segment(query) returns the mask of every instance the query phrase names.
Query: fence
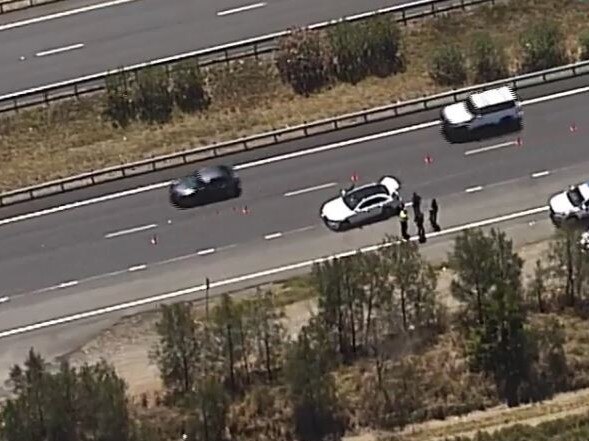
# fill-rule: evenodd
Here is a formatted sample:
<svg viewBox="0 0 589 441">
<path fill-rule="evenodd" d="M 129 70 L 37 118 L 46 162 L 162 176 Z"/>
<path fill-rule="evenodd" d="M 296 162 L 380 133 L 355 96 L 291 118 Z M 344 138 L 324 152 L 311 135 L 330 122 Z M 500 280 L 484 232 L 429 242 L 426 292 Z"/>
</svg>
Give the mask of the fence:
<svg viewBox="0 0 589 441">
<path fill-rule="evenodd" d="M 463 99 L 474 91 L 505 85 L 509 85 L 516 90 L 589 74 L 589 60 L 546 70 L 447 92 L 427 97 L 387 105 L 363 111 L 261 134 L 227 142 L 197 148 L 178 153 L 108 168 L 0 194 L 0 206 L 10 205 L 91 186 L 180 166 L 200 161 L 258 148 L 265 147 L 289 140 L 294 140 L 332 131 L 427 110 L 435 109 Z"/>
<path fill-rule="evenodd" d="M 276 51 L 279 38 L 289 35 L 291 31 L 287 30 L 271 34 L 160 59 L 64 81 L 5 95 L 0 96 L 0 112 L 17 111 L 23 108 L 44 104 L 48 105 L 54 101 L 71 98 L 76 98 L 82 95 L 102 91 L 105 87 L 105 77 L 122 71 L 129 72 L 136 72 L 147 67 L 156 66 L 165 66 L 169 67 L 175 63 L 189 59 L 197 59 L 202 66 L 248 58 L 256 58 Z M 408 4 L 390 7 L 329 21 L 313 24 L 308 29 L 325 29 L 338 23 L 343 20 L 353 22 L 377 16 L 392 15 L 398 22 L 406 24 L 411 21 L 448 12 L 459 9 L 465 10 L 469 7 L 489 3 L 493 5 L 500 0 L 420 0 Z"/>
</svg>

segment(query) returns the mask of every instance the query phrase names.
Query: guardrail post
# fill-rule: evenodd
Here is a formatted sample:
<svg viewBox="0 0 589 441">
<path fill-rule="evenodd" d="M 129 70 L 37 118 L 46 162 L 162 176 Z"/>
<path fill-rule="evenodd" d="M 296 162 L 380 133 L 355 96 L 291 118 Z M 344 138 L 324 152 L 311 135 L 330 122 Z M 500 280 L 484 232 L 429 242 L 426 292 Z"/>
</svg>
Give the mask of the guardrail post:
<svg viewBox="0 0 589 441">
<path fill-rule="evenodd" d="M 465 10 L 466 8 L 465 4 L 465 0 L 461 0 L 461 3 L 460 1 L 462 9 Z"/>
<path fill-rule="evenodd" d="M 257 61 L 259 58 L 258 50 L 258 46 L 257 43 L 254 43 L 253 49 L 254 51 L 254 56 Z"/>
<path fill-rule="evenodd" d="M 49 95 L 47 91 L 46 90 L 43 94 L 45 103 L 47 105 L 49 105 L 49 99 L 48 97 Z"/>
<path fill-rule="evenodd" d="M 401 19 L 404 25 L 407 25 L 407 19 L 406 15 L 405 10 L 402 10 L 401 13 Z"/>
<path fill-rule="evenodd" d="M 303 131 L 305 136 L 308 136 L 308 132 L 307 121 L 303 121 Z"/>
<path fill-rule="evenodd" d="M 431 6 L 431 15 L 435 16 L 434 17 L 436 16 L 436 12 L 434 3 L 432 3 Z"/>
<path fill-rule="evenodd" d="M 223 51 L 225 56 L 225 61 L 226 61 L 228 65 L 229 63 L 228 49 L 227 51 L 226 47 Z"/>
</svg>

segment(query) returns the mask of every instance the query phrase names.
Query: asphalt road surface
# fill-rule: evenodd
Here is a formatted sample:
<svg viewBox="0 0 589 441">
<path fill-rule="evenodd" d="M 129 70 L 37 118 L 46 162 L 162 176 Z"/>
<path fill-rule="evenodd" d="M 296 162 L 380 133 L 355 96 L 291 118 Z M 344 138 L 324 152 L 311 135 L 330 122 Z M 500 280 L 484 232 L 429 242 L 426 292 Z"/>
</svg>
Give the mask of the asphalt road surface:
<svg viewBox="0 0 589 441">
<path fill-rule="evenodd" d="M 129 0 L 129 2 L 67 16 L 62 16 L 33 23 L 28 22 L 32 16 L 46 16 L 81 6 L 67 2 L 13 14 L 0 18 L 0 95 L 141 62 L 280 31 L 296 25 L 305 25 L 407 2 L 406 0 L 268 0 L 264 1 L 222 0 Z M 22 26 L 6 28 L 8 24 L 13 22 L 30 23 Z"/>
<path fill-rule="evenodd" d="M 387 233 L 398 234 L 398 221 L 394 219 L 359 230 L 340 234 L 329 232 L 318 219 L 319 208 L 324 201 L 336 195 L 341 187 L 349 185 L 351 174 L 357 174 L 363 183 L 391 173 L 403 183 L 402 193 L 407 197 L 415 190 L 424 197 L 424 205 L 434 196 L 440 201 L 442 226 L 456 225 L 545 205 L 550 194 L 587 177 L 586 138 L 589 126 L 586 114 L 587 92 L 573 96 L 525 106 L 525 125 L 519 146 L 514 134 L 479 142 L 452 146 L 442 140 L 437 126 L 379 138 L 273 162 L 248 163 L 239 170 L 244 186 L 244 194 L 240 199 L 186 211 L 176 210 L 169 205 L 165 188 L 158 189 L 0 226 L 0 275 L 2 294 L 11 300 L 0 304 L 0 331 L 44 320 L 202 283 L 205 277 L 218 280 L 376 243 Z M 429 165 L 423 161 L 427 154 L 434 160 Z M 155 233 L 158 244 L 150 242 Z"/>
</svg>

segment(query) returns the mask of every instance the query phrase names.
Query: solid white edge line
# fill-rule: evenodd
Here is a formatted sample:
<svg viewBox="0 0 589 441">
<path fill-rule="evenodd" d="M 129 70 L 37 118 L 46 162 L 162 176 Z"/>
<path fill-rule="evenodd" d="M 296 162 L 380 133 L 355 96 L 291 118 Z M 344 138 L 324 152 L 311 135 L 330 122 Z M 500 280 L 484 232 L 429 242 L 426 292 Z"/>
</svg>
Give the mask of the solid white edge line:
<svg viewBox="0 0 589 441">
<path fill-rule="evenodd" d="M 479 148 L 465 151 L 464 154 L 466 156 L 482 153 L 499 149 L 518 144 L 514 141 L 508 141 L 510 142 L 506 142 L 494 145 Z"/>
<path fill-rule="evenodd" d="M 214 248 L 208 248 L 210 249 L 205 249 L 197 252 L 197 255 L 202 256 L 214 253 L 216 252 L 216 249 Z"/>
<path fill-rule="evenodd" d="M 0 25 L 0 32 L 3 31 L 28 25 L 34 24 L 78 14 L 106 8 L 133 2 L 139 0 L 116 0 L 83 7 L 34 18 L 10 23 L 2 25 Z"/>
<path fill-rule="evenodd" d="M 264 237 L 265 240 L 270 240 L 282 237 L 284 233 L 278 232 L 270 234 L 269 234 L 265 236 Z"/>
<path fill-rule="evenodd" d="M 292 191 L 285 193 L 284 196 L 287 197 L 295 196 L 308 193 L 311 192 L 329 188 L 336 186 L 338 184 L 335 182 L 332 182 L 328 183 L 315 186 Z"/>
<path fill-rule="evenodd" d="M 107 239 L 109 239 L 136 233 L 145 231 L 153 229 L 158 227 L 158 225 L 156 224 L 149 224 L 147 225 L 146 225 L 135 227 L 129 229 L 121 230 L 109 233 L 104 236 Z"/>
<path fill-rule="evenodd" d="M 221 16 L 220 17 L 247 11 L 264 7 L 268 4 L 264 2 L 260 2 L 260 3 L 251 4 L 243 6 L 230 9 L 224 10 L 217 12 L 217 16 Z"/>
<path fill-rule="evenodd" d="M 80 49 L 84 47 L 84 43 L 76 43 L 78 44 L 74 44 L 57 48 L 47 50 L 38 52 L 34 55 L 37 57 L 42 57 L 46 56 L 53 55 L 69 51 Z"/>
<path fill-rule="evenodd" d="M 464 191 L 467 193 L 469 193 L 478 192 L 480 191 L 484 188 L 481 186 L 475 186 L 473 187 L 468 188 Z"/>
<path fill-rule="evenodd" d="M 439 120 L 406 127 L 386 132 L 318 147 L 288 154 L 282 155 L 242 164 L 236 165 L 235 170 L 245 169 L 258 166 L 318 153 L 386 137 L 429 128 L 440 124 Z M 121 198 L 159 189 L 164 188 L 170 185 L 171 181 L 166 181 L 102 196 L 82 201 L 46 209 L 0 220 L 0 226 L 55 213 Z M 589 86 L 580 88 L 528 100 L 522 102 L 522 106 L 531 105 L 584 93 L 589 92 Z"/>
<path fill-rule="evenodd" d="M 144 264 L 133 266 L 127 269 L 128 272 L 134 272 L 144 270 L 147 268 L 147 265 Z"/>
<path fill-rule="evenodd" d="M 0 331 L 0 339 L 54 326 L 103 315 L 132 308 L 164 301 L 201 292 L 206 289 L 206 285 L 202 284 L 197 286 L 118 304 L 36 323 L 3 331 Z M 230 278 L 210 283 L 210 288 L 218 288 L 260 278 L 295 270 L 309 267 L 315 264 L 338 258 L 348 257 L 359 252 L 363 253 L 376 251 L 380 249 L 392 246 L 393 242 L 388 242 L 348 251 L 332 255 L 318 258 Z M 512 220 L 548 211 L 548 205 L 487 219 L 445 229 L 439 232 L 428 233 L 426 237 L 431 238 L 449 235 L 470 229 L 482 227 Z M 410 240 L 418 240 L 415 235 Z"/>
<path fill-rule="evenodd" d="M 538 172 L 532 174 L 531 177 L 535 179 L 536 178 L 544 177 L 550 175 L 550 171 L 544 170 L 546 171 L 542 171 Z"/>
</svg>

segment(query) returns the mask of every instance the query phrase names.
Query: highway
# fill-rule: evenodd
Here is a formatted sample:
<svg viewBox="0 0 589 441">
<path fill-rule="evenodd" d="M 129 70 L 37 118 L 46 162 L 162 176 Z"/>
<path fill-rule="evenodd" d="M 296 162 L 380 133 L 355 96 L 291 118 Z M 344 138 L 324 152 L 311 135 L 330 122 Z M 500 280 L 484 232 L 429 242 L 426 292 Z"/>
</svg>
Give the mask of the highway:
<svg viewBox="0 0 589 441">
<path fill-rule="evenodd" d="M 0 17 L 0 95 L 150 60 L 280 31 L 296 25 L 306 25 L 407 2 L 406 0 L 331 0 L 327 1 L 299 0 L 268 0 L 264 2 L 236 0 L 119 0 L 111 6 L 70 15 L 59 14 L 64 11 L 84 8 L 83 4 L 66 2 L 13 13 Z M 30 22 L 34 17 L 49 17 L 45 20 Z"/>
<path fill-rule="evenodd" d="M 0 305 L 0 331 L 44 320 L 198 284 L 206 277 L 217 280 L 262 270 L 378 242 L 385 233 L 398 233 L 397 219 L 339 235 L 328 231 L 317 218 L 320 205 L 350 183 L 350 176 L 357 173 L 363 183 L 390 173 L 401 180 L 405 197 L 417 190 L 428 204 L 430 197 L 438 198 L 441 208 L 441 225 L 452 226 L 544 205 L 550 194 L 587 177 L 586 136 L 589 126 L 586 116 L 587 93 L 525 106 L 525 130 L 520 134 L 523 144 L 519 146 L 513 134 L 480 142 L 451 146 L 441 139 L 438 126 L 423 127 L 404 133 L 373 134 L 353 144 L 333 143 L 327 151 L 312 150 L 286 157 L 237 163 L 245 192 L 240 199 L 186 211 L 177 210 L 168 205 L 166 187 L 15 222 L 0 221 L 0 276 L 3 295 L 11 300 Z M 423 162 L 428 154 L 434 159 L 430 165 Z M 577 131 L 569 131 L 573 121 Z M 157 235 L 157 244 L 150 242 Z"/>
</svg>

